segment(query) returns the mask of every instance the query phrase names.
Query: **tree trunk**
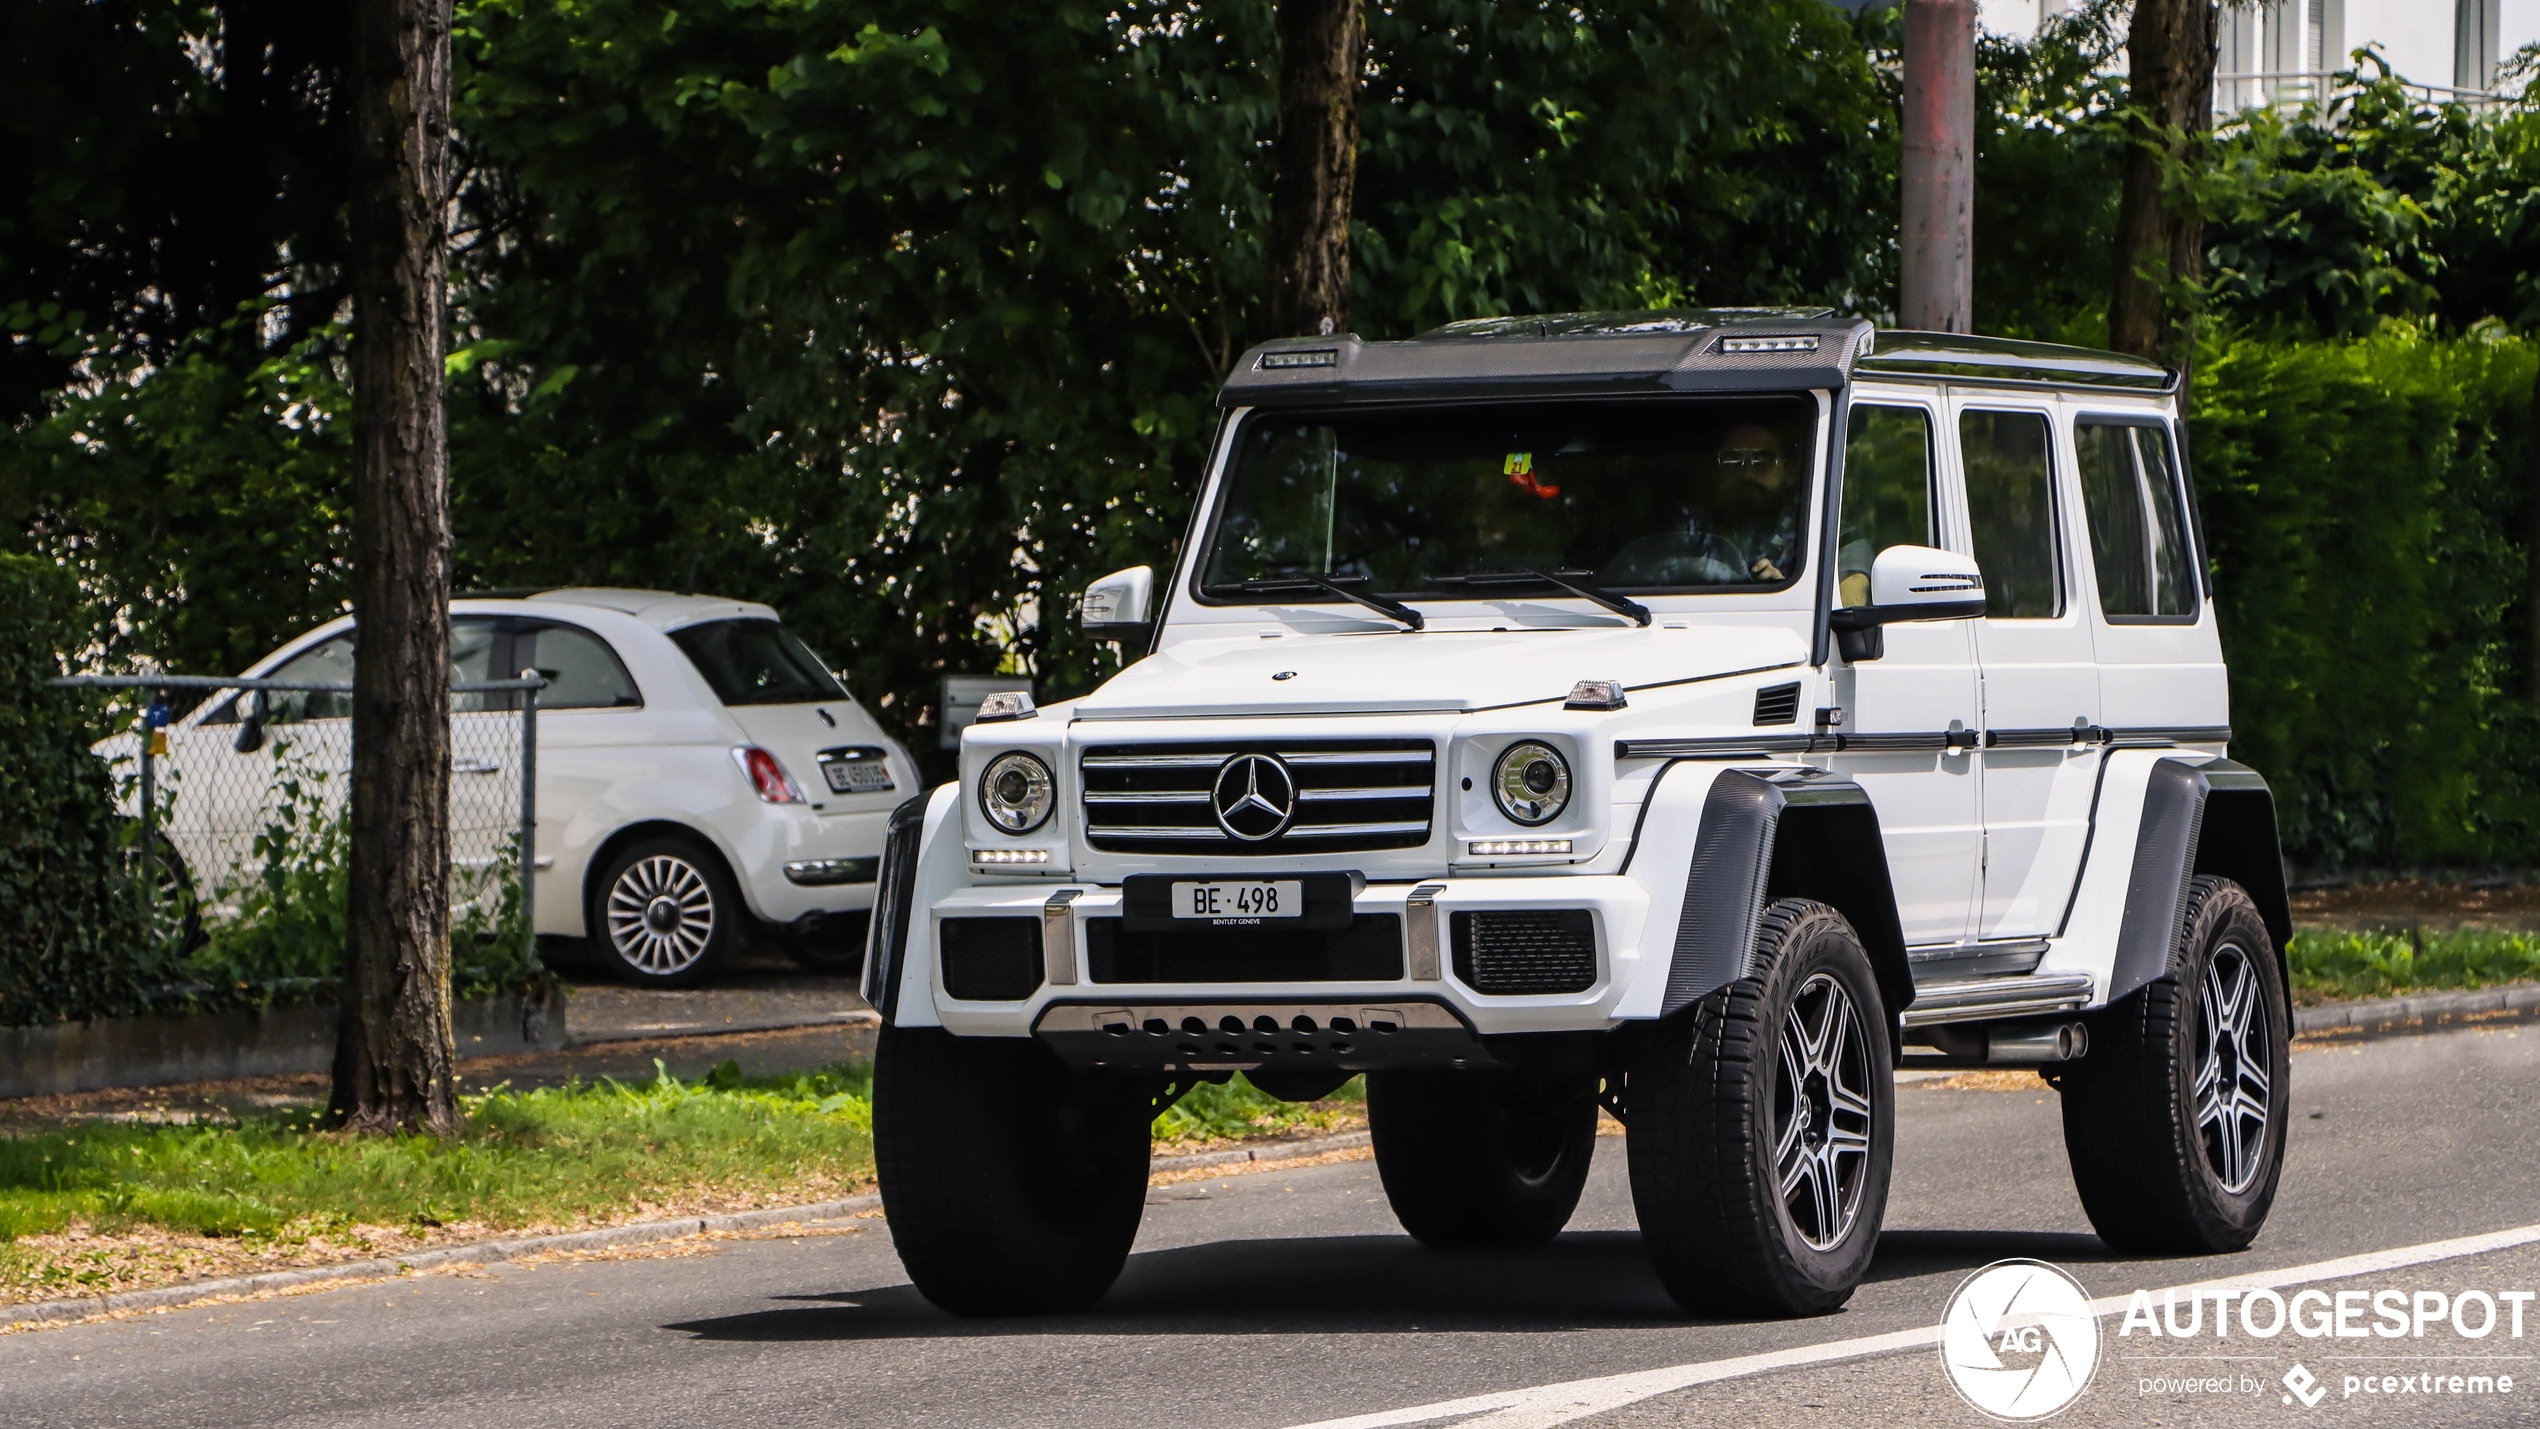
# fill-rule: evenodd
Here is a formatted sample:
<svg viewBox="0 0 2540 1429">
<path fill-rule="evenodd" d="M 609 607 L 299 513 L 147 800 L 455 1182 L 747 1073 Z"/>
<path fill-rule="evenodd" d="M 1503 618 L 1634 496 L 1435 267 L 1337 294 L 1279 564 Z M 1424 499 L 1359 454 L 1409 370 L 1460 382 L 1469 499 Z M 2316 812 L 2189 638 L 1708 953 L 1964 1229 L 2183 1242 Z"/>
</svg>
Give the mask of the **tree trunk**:
<svg viewBox="0 0 2540 1429">
<path fill-rule="evenodd" d="M 2186 373 L 2192 357 L 2192 299 L 2185 289 L 2203 276 L 2202 215 L 2171 181 L 2175 168 L 2200 160 L 2211 122 L 2218 24 L 2213 0 L 2136 0 L 2127 41 L 2132 138 L 2123 173 L 2110 313 L 2110 342 L 2113 349 L 2164 363 Z"/>
<path fill-rule="evenodd" d="M 1322 335 L 1347 330 L 1350 228 L 1358 136 L 1358 93 L 1365 60 L 1365 30 L 1358 0 L 1279 0 L 1276 19 L 1280 53 L 1278 114 L 1270 241 L 1270 325 L 1275 336 Z"/>
<path fill-rule="evenodd" d="M 1910 329 L 1972 333 L 1972 244 L 1975 0 L 1909 0 L 1904 21 L 1900 230 L 1900 325 Z"/>
<path fill-rule="evenodd" d="M 457 1133 L 449 951 L 449 623 L 451 538 L 447 500 L 443 370 L 451 0 L 356 0 L 351 275 L 355 306 L 353 371 L 355 464 L 352 571 L 356 642 L 347 964 L 330 1114 L 355 1129 Z"/>
</svg>

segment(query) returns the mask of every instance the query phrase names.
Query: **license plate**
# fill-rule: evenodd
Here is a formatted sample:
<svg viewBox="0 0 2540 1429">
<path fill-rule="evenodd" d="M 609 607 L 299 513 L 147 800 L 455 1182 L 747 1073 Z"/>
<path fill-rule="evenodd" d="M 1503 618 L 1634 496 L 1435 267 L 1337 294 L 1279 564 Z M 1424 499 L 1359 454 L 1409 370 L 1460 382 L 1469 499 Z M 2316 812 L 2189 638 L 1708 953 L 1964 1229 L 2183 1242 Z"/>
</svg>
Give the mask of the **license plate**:
<svg viewBox="0 0 2540 1429">
<path fill-rule="evenodd" d="M 893 789 L 893 782 L 886 764 L 880 761 L 840 761 L 823 764 L 825 776 L 832 793 L 852 793 L 885 792 Z"/>
<path fill-rule="evenodd" d="M 1171 887 L 1171 912 L 1176 921 L 1201 922 L 1216 926 L 1240 926 L 1279 920 L 1301 919 L 1306 911 L 1302 882 L 1295 880 L 1256 881 L 1174 882 Z"/>
</svg>

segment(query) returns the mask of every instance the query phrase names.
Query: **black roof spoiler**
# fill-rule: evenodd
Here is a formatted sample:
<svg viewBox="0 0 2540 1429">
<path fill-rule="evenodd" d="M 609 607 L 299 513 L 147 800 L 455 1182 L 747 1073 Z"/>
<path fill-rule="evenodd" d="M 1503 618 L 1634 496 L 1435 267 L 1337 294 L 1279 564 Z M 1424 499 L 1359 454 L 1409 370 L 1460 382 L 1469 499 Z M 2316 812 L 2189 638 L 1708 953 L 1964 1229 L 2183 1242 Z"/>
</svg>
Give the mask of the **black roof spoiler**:
<svg viewBox="0 0 2540 1429">
<path fill-rule="evenodd" d="M 1836 389 L 1859 371 L 1891 378 L 1968 380 L 2158 392 L 2175 390 L 2175 373 L 2139 359 L 2078 348 L 1949 334 L 1889 331 L 1821 309 L 1713 309 L 1489 319 L 1453 324 L 1405 341 L 1370 342 L 1350 334 L 1268 341 L 1246 352 L 1216 398 L 1220 408 L 1326 406 L 1440 401 Z"/>
</svg>

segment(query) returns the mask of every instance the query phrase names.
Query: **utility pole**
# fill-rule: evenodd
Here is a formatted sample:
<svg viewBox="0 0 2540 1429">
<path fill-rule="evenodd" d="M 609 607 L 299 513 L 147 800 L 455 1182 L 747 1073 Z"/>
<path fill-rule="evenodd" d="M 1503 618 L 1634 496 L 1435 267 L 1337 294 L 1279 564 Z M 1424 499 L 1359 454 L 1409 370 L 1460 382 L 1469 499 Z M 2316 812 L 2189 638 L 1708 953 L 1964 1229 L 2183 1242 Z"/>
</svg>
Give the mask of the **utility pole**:
<svg viewBox="0 0 2540 1429">
<path fill-rule="evenodd" d="M 1963 333 L 1972 331 L 1972 245 L 1975 0 L 1908 0 L 1904 17 L 1901 188 L 1900 324 L 1906 328 Z"/>
<path fill-rule="evenodd" d="M 445 1137 L 458 1133 L 449 936 L 450 529 L 443 382 L 452 0 L 354 0 L 353 137 L 350 274 L 354 300 L 354 487 L 352 578 L 356 639 L 346 964 L 330 1117 L 359 1131 L 418 1130 Z"/>
<path fill-rule="evenodd" d="M 1346 331 L 1348 323 L 1350 229 L 1359 128 L 1358 98 L 1367 47 L 1359 0 L 1278 0 L 1279 83 L 1270 240 L 1270 336 L 1314 336 Z"/>
</svg>

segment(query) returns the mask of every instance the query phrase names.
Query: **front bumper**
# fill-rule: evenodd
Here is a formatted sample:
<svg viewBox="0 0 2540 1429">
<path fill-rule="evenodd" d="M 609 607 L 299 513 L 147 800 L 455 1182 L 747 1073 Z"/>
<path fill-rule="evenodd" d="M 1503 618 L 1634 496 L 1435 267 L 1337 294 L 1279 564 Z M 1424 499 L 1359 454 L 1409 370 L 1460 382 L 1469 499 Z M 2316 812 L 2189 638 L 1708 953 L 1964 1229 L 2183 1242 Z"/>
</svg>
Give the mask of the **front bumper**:
<svg viewBox="0 0 2540 1429">
<path fill-rule="evenodd" d="M 1479 1037 L 1525 1033 L 1600 1031 L 1614 1026 L 1628 991 L 1648 963 L 1641 951 L 1649 894 L 1628 878 L 1593 875 L 1428 880 L 1362 886 L 1351 900 L 1355 929 L 1349 956 L 1302 977 L 1293 959 L 1266 953 L 1261 936 L 1224 938 L 1225 962 L 1212 961 L 1210 933 L 1175 934 L 1185 951 L 1169 961 L 1100 957 L 1124 912 L 1118 886 L 984 885 L 960 889 L 935 901 L 917 932 L 931 940 L 934 1007 L 946 1029 L 964 1036 L 1041 1036 L 1056 1046 L 1146 1043 L 1171 1064 L 1258 1064 L 1270 1057 L 1253 1044 L 1312 1044 L 1325 1065 L 1368 1067 L 1377 1047 L 1396 1048 L 1380 1065 L 1452 1065 Z M 1459 977 L 1453 942 L 1457 912 L 1584 911 L 1593 922 L 1596 966 L 1592 982 L 1577 992 L 1493 995 Z M 955 997 L 947 981 L 942 928 L 947 918 L 1031 919 L 1038 926 L 1039 983 L 1025 996 L 1000 1001 Z M 1239 1020 L 1247 1035 L 1237 1039 L 1225 1023 Z M 1283 1030 L 1273 1037 L 1259 1025 L 1265 1018 Z M 1196 1017 L 1210 1035 L 1203 1037 L 1187 1024 Z M 1655 964 L 1664 977 L 1665 948 Z"/>
</svg>

